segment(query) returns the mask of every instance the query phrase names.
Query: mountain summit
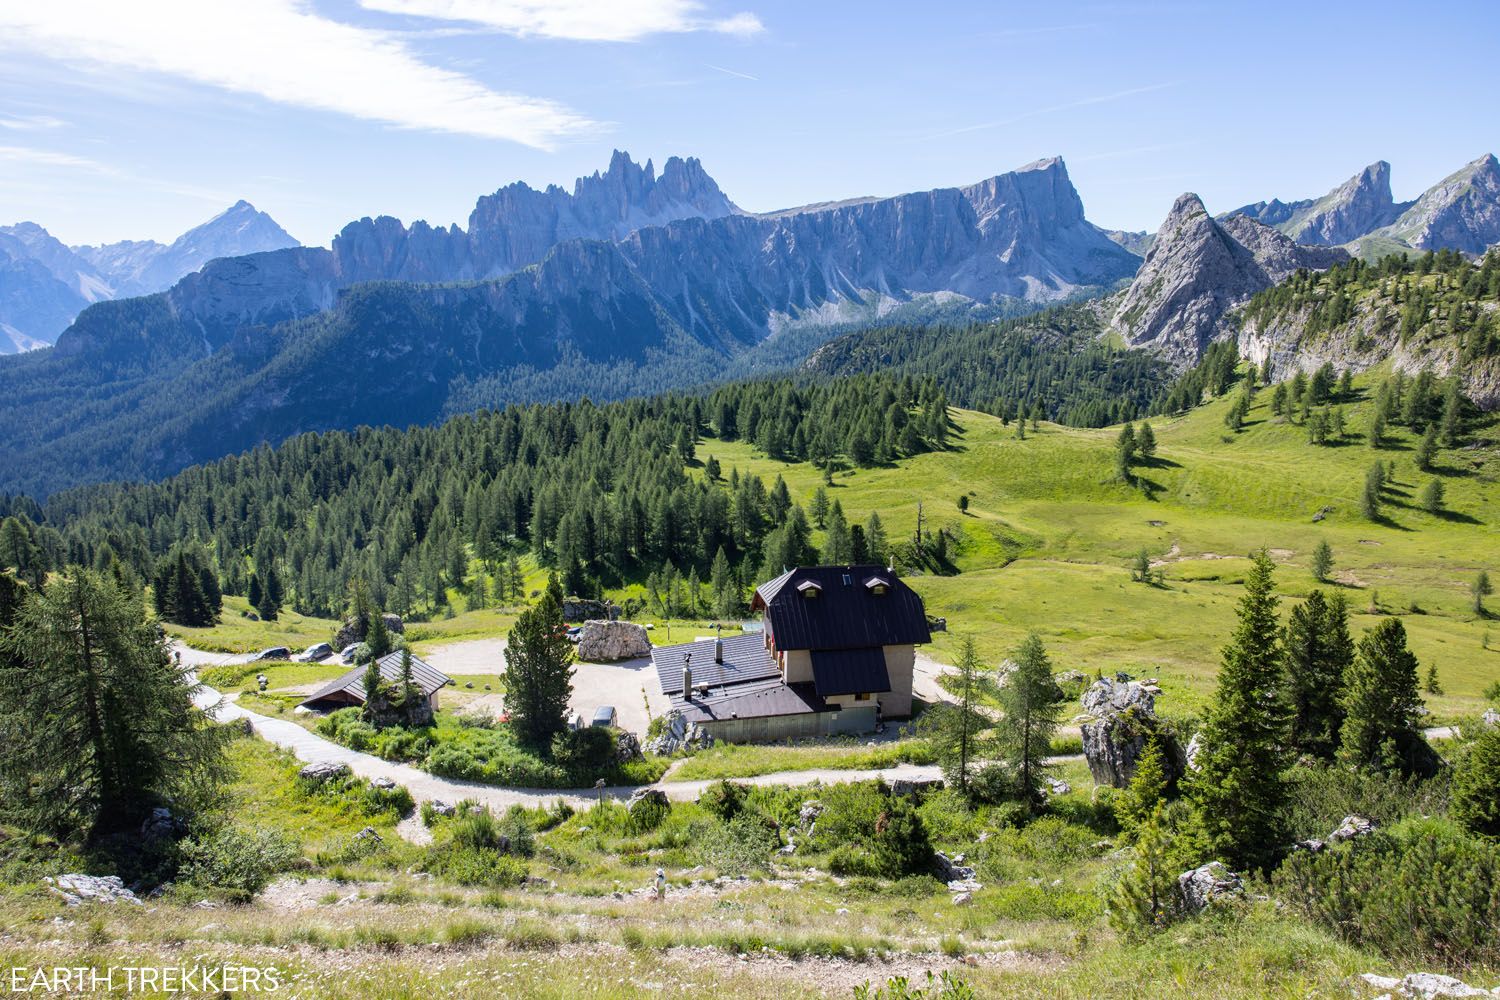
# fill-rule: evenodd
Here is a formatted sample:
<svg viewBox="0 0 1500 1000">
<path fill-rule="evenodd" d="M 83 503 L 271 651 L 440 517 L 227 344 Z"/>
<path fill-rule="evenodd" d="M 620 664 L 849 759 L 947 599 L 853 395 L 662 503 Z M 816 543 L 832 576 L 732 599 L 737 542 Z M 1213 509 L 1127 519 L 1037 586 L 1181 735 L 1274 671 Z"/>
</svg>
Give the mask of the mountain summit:
<svg viewBox="0 0 1500 1000">
<path fill-rule="evenodd" d="M 1484 154 L 1429 189 L 1389 227 L 1388 235 L 1419 249 L 1450 248 L 1477 254 L 1500 242 L 1500 163 L 1493 154 Z"/>
<path fill-rule="evenodd" d="M 1390 164 L 1382 160 L 1372 164 L 1321 198 L 1288 203 L 1275 200 L 1243 206 L 1226 215 L 1243 215 L 1275 228 L 1298 242 L 1310 244 L 1337 245 L 1349 242 L 1390 224 L 1410 203 L 1399 205 L 1393 201 L 1390 184 Z"/>
</svg>

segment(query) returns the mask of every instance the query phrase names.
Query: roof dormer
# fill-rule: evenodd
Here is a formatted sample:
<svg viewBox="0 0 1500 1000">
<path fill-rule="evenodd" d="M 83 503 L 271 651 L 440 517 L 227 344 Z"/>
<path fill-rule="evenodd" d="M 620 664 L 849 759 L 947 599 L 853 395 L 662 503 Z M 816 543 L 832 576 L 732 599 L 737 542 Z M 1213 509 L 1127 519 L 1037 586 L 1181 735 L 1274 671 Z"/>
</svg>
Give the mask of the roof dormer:
<svg viewBox="0 0 1500 1000">
<path fill-rule="evenodd" d="M 814 599 L 822 595 L 822 586 L 815 580 L 808 579 L 800 582 L 796 585 L 796 589 L 802 597 L 809 599 Z"/>
<path fill-rule="evenodd" d="M 890 581 L 884 578 L 876 576 L 872 576 L 864 581 L 864 585 L 868 592 L 875 596 L 885 596 L 889 591 L 891 586 Z"/>
</svg>

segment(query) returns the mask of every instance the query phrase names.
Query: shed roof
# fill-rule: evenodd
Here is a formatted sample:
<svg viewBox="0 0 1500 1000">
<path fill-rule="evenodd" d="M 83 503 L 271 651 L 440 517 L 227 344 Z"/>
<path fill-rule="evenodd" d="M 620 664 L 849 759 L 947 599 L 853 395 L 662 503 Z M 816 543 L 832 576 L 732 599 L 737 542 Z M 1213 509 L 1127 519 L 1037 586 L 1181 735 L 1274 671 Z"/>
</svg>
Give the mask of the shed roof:
<svg viewBox="0 0 1500 1000">
<path fill-rule="evenodd" d="M 731 687 L 723 694 L 711 694 L 707 697 L 695 696 L 689 701 L 678 695 L 672 697 L 672 704 L 688 722 L 702 723 L 736 718 L 743 719 L 819 713 L 829 709 L 810 684 L 786 684 L 777 679 L 770 681 L 748 682 Z"/>
<path fill-rule="evenodd" d="M 816 692 L 823 697 L 861 693 L 883 693 L 892 690 L 883 649 L 878 646 L 859 649 L 835 650 L 813 650 L 810 655 Z"/>
<path fill-rule="evenodd" d="M 307 706 L 341 693 L 349 695 L 361 702 L 365 700 L 366 694 L 363 682 L 366 666 L 360 665 L 321 688 L 304 700 L 301 704 Z M 427 664 L 414 654 L 411 658 L 412 680 L 425 697 L 429 697 L 443 686 L 453 683 L 451 678 Z M 402 653 L 398 651 L 382 657 L 378 662 L 380 674 L 383 681 L 395 682 L 400 680 L 402 672 Z"/>
<path fill-rule="evenodd" d="M 751 607 L 764 611 L 777 649 L 842 650 L 879 646 L 929 643 L 931 639 L 921 598 L 888 568 L 875 565 L 797 567 L 758 587 Z M 884 594 L 877 593 L 868 583 L 876 579 L 890 586 Z M 818 590 L 817 596 L 807 596 L 812 583 Z"/>
<path fill-rule="evenodd" d="M 705 684 L 715 687 L 779 677 L 778 665 L 764 646 L 764 637 L 759 634 L 739 634 L 723 638 L 723 664 L 715 663 L 713 639 L 704 639 L 677 645 L 652 648 L 652 658 L 664 693 L 670 695 L 682 692 L 682 670 L 685 656 L 691 654 L 690 666 L 695 687 Z"/>
</svg>

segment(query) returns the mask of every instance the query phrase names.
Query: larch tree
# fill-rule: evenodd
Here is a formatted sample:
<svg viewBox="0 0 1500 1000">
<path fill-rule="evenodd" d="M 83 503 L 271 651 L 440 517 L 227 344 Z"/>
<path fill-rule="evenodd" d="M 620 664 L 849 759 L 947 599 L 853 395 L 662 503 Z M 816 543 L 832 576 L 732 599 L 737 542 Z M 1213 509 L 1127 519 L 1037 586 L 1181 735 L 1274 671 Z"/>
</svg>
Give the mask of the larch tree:
<svg viewBox="0 0 1500 1000">
<path fill-rule="evenodd" d="M 1290 721 L 1282 694 L 1282 656 L 1271 558 L 1264 550 L 1254 554 L 1235 629 L 1222 654 L 1216 697 L 1201 730 L 1197 769 L 1190 778 L 1190 793 L 1200 838 L 1210 853 L 1235 867 L 1265 868 L 1273 861 L 1283 837 L 1289 792 L 1284 773 L 1290 763 L 1288 740 Z"/>
<path fill-rule="evenodd" d="M 0 730 L 6 734 L 5 753 L 0 756 L 0 811 L 28 830 L 60 836 L 92 836 L 133 827 L 150 807 L 163 800 L 190 803 L 210 792 L 225 776 L 222 748 L 225 737 L 193 704 L 194 682 L 176 664 L 161 633 L 146 617 L 144 607 L 120 589 L 113 579 L 90 569 L 72 568 L 10 611 L 15 621 L 0 633 Z"/>
<path fill-rule="evenodd" d="M 1043 786 L 1052 739 L 1057 727 L 1062 706 L 1057 697 L 1058 690 L 1044 645 L 1036 634 L 1032 632 L 1014 652 L 1015 666 L 998 690 L 998 699 L 1003 715 L 1001 730 L 1003 757 L 1015 778 L 1019 795 L 1030 805 L 1035 806 L 1044 800 Z"/>
<path fill-rule="evenodd" d="M 965 795 L 971 794 L 971 781 L 982 759 L 989 754 L 993 746 L 992 721 L 978 706 L 988 686 L 981 674 L 980 661 L 972 636 L 965 635 L 960 640 L 954 681 L 956 701 L 936 704 L 922 714 L 920 725 L 931 741 L 938 761 L 949 784 Z"/>
</svg>

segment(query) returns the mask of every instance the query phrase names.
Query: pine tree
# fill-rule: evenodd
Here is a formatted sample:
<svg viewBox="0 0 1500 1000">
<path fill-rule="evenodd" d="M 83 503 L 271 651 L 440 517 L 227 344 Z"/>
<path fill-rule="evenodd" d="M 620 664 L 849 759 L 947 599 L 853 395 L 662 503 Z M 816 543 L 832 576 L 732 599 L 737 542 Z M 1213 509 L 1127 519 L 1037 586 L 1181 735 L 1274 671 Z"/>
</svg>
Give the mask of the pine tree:
<svg viewBox="0 0 1500 1000">
<path fill-rule="evenodd" d="M 1312 559 L 1312 571 L 1314 578 L 1320 582 L 1327 582 L 1334 562 L 1332 550 L 1326 539 L 1320 539 L 1313 552 Z"/>
<path fill-rule="evenodd" d="M 567 636 L 560 606 L 551 585 L 538 604 L 522 613 L 509 633 L 505 655 L 507 663 L 505 705 L 518 741 L 523 745 L 535 749 L 548 748 L 554 735 L 564 730 L 573 673 L 571 666 L 574 650 Z"/>
<path fill-rule="evenodd" d="M 834 500 L 829 513 L 824 552 L 824 563 L 831 565 L 845 565 L 850 562 L 852 554 L 847 522 L 840 501 Z"/>
<path fill-rule="evenodd" d="M 886 564 L 889 558 L 889 544 L 883 524 L 877 512 L 872 512 L 866 524 L 866 543 L 869 561 L 878 564 Z"/>
<path fill-rule="evenodd" d="M 1133 560 L 1131 572 L 1131 578 L 1133 582 L 1152 583 L 1152 569 L 1150 556 L 1148 550 L 1142 547 Z"/>
<path fill-rule="evenodd" d="M 1170 862 L 1172 841 L 1162 807 L 1159 803 L 1133 830 L 1132 862 L 1113 888 L 1106 902 L 1109 922 L 1118 930 L 1127 935 L 1138 936 L 1161 930 L 1170 924 L 1176 911 L 1177 869 Z"/>
<path fill-rule="evenodd" d="M 1114 799 L 1116 815 L 1128 839 L 1133 839 L 1137 829 L 1167 804 L 1168 780 L 1165 768 L 1165 759 L 1159 736 L 1153 735 L 1148 741 L 1136 763 L 1135 770 L 1128 787 Z"/>
<path fill-rule="evenodd" d="M 827 520 L 830 510 L 830 503 L 827 489 L 820 485 L 815 491 L 811 502 L 810 509 L 813 522 L 819 530 L 824 530 L 827 525 Z"/>
<path fill-rule="evenodd" d="M 1356 657 L 1346 673 L 1342 699 L 1345 717 L 1340 735 L 1339 760 L 1347 765 L 1383 771 L 1415 771 L 1424 743 L 1419 724 L 1422 705 L 1419 690 L 1417 658 L 1407 649 L 1405 628 L 1398 618 L 1387 617 L 1360 640 Z"/>
<path fill-rule="evenodd" d="M 1016 779 L 1018 792 L 1027 803 L 1034 806 L 1044 801 L 1043 787 L 1052 738 L 1058 725 L 1062 705 L 1056 700 L 1057 686 L 1052 675 L 1051 664 L 1039 636 L 1032 632 L 1014 652 L 1015 667 L 998 691 L 998 698 L 1004 719 L 1001 729 L 1004 757 Z"/>
<path fill-rule="evenodd" d="M 1474 613 L 1481 618 L 1487 617 L 1488 613 L 1484 603 L 1485 599 L 1494 592 L 1487 571 L 1481 569 L 1477 574 L 1470 588 L 1471 606 Z"/>
<path fill-rule="evenodd" d="M 1439 434 L 1443 447 L 1451 449 L 1458 446 L 1462 431 L 1462 401 L 1459 391 L 1458 380 L 1454 378 L 1449 380 L 1445 394 L 1439 426 Z"/>
<path fill-rule="evenodd" d="M 1424 472 L 1431 472 L 1437 447 L 1437 430 L 1434 425 L 1428 424 L 1425 432 L 1415 451 L 1414 457 L 1417 468 Z"/>
<path fill-rule="evenodd" d="M 1144 460 L 1151 460 L 1156 455 L 1157 444 L 1154 432 L 1149 422 L 1143 422 L 1139 429 L 1136 440 L 1139 453 Z"/>
<path fill-rule="evenodd" d="M 63 837 L 134 828 L 148 808 L 162 800 L 208 791 L 225 777 L 222 730 L 208 726 L 192 702 L 193 686 L 173 661 L 164 638 L 146 617 L 144 608 L 98 571 L 74 567 L 13 609 L 14 625 L 0 633 L 0 731 L 5 732 L 5 752 L 0 755 L 0 814 L 29 830 Z"/>
<path fill-rule="evenodd" d="M 382 613 L 378 611 L 372 611 L 369 615 L 369 624 L 366 630 L 364 641 L 371 660 L 377 660 L 393 651 L 394 645 L 388 626 Z"/>
<path fill-rule="evenodd" d="M 1239 609 L 1239 621 L 1223 654 L 1215 701 L 1201 730 L 1198 769 L 1191 779 L 1191 795 L 1201 839 L 1211 854 L 1236 867 L 1266 867 L 1283 841 L 1283 828 L 1289 794 L 1284 775 L 1289 759 L 1286 747 L 1290 724 L 1281 696 L 1282 663 L 1272 562 L 1266 552 L 1255 553 Z"/>
<path fill-rule="evenodd" d="M 1475 833 L 1493 838 L 1500 838 L 1500 725 L 1492 724 L 1481 728 L 1453 772 L 1451 810 L 1453 818 Z"/>
<path fill-rule="evenodd" d="M 1431 478 L 1424 485 L 1419 497 L 1419 504 L 1425 512 L 1436 515 L 1442 513 L 1444 506 L 1444 487 L 1442 481 L 1437 478 Z"/>
<path fill-rule="evenodd" d="M 1330 760 L 1337 748 L 1343 713 L 1340 697 L 1345 673 L 1354 653 L 1347 632 L 1347 609 L 1341 592 L 1330 602 L 1321 591 L 1315 589 L 1304 603 L 1293 609 L 1286 629 L 1285 646 L 1286 685 L 1292 714 L 1291 741 L 1297 751 Z"/>
</svg>

